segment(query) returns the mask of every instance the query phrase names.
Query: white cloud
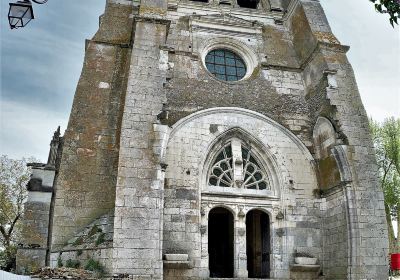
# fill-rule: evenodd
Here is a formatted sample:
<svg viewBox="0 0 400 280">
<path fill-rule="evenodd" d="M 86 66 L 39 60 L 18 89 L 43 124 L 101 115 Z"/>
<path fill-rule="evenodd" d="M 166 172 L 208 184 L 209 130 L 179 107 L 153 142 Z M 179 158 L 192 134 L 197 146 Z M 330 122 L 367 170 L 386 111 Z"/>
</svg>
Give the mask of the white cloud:
<svg viewBox="0 0 400 280">
<path fill-rule="evenodd" d="M 67 121 L 65 117 L 56 115 L 52 112 L 50 113 L 40 108 L 31 107 L 12 102 L 2 101 L 0 109 L 0 146 L 1 154 L 6 154 L 13 158 L 19 158 L 32 156 L 45 162 L 47 161 L 49 146 L 52 136 L 58 125 L 61 126 L 62 131 L 66 129 Z"/>
<path fill-rule="evenodd" d="M 351 47 L 348 56 L 354 70 L 362 99 L 368 115 L 373 117 L 376 120 L 381 121 L 390 116 L 395 116 L 400 117 L 400 89 L 399 85 L 400 69 L 400 44 L 399 27 L 392 28 L 389 23 L 387 15 L 383 15 L 376 12 L 372 3 L 366 0 L 320 0 L 334 33 L 342 43 Z"/>
<path fill-rule="evenodd" d="M 66 128 L 73 97 L 83 62 L 85 39 L 90 38 L 95 34 L 98 26 L 98 17 L 103 13 L 105 0 L 70 0 L 66 1 L 50 1 L 45 5 L 34 5 L 35 19 L 27 27 L 16 30 L 4 29 L 7 25 L 7 17 L 0 17 L 1 49 L 0 114 L 0 153 L 16 158 L 33 156 L 46 162 L 50 141 L 54 130 L 60 125 L 63 132 Z M 8 8 L 8 1 L 0 1 L 2 15 Z"/>
</svg>

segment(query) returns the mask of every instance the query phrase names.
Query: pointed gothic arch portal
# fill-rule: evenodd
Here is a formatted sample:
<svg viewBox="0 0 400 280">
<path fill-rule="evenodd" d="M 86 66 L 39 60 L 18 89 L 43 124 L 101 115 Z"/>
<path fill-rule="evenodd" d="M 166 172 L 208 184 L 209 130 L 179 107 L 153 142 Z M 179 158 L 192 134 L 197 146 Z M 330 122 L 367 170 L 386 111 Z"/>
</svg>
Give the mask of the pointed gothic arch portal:
<svg viewBox="0 0 400 280">
<path fill-rule="evenodd" d="M 270 235 L 269 216 L 265 212 L 258 210 L 252 210 L 247 213 L 246 218 L 246 244 L 248 278 L 270 278 Z"/>
<path fill-rule="evenodd" d="M 234 254 L 234 242 L 233 215 L 229 210 L 221 207 L 218 207 L 211 210 L 209 214 L 208 227 L 208 241 L 209 263 L 210 277 L 215 278 L 233 278 Z"/>
</svg>

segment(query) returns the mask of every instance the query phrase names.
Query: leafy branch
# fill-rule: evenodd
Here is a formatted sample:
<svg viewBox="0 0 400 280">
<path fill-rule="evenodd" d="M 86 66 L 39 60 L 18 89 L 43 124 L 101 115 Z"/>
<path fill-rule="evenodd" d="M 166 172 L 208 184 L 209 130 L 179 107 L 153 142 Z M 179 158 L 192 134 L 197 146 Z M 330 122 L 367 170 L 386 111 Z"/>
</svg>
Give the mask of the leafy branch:
<svg viewBox="0 0 400 280">
<path fill-rule="evenodd" d="M 388 14 L 390 23 L 394 28 L 394 23 L 398 25 L 398 20 L 400 17 L 400 0 L 371 0 L 369 1 L 373 2 L 376 10 L 377 11 L 382 14 Z"/>
<path fill-rule="evenodd" d="M 382 124 L 370 120 L 370 127 L 373 135 L 373 139 L 377 161 L 379 169 L 380 181 L 384 196 L 386 218 L 388 226 L 391 253 L 400 250 L 400 238 L 396 240 L 392 223 L 392 220 L 396 220 L 400 225 L 400 143 L 400 120 L 391 118 L 385 120 Z M 396 234 L 400 235 L 400 226 Z"/>
<path fill-rule="evenodd" d="M 24 210 L 24 203 L 27 197 L 27 192 L 26 185 L 30 178 L 31 172 L 30 167 L 26 167 L 28 162 L 36 162 L 33 158 L 28 159 L 16 160 L 8 158 L 6 155 L 1 155 L 0 158 L 0 269 L 8 271 L 12 270 L 15 266 L 16 247 L 15 245 L 20 237 L 21 233 L 21 220 Z"/>
</svg>

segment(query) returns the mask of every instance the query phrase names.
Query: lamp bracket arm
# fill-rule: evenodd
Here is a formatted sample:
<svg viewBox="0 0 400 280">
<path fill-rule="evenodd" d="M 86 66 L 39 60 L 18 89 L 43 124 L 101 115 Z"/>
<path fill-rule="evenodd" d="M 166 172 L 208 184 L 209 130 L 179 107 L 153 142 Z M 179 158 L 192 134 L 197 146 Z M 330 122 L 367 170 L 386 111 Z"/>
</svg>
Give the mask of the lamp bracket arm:
<svg viewBox="0 0 400 280">
<path fill-rule="evenodd" d="M 49 1 L 47 0 L 41 0 L 43 1 L 36 0 L 32 0 L 34 3 L 39 4 L 45 4 L 45 3 Z"/>
</svg>

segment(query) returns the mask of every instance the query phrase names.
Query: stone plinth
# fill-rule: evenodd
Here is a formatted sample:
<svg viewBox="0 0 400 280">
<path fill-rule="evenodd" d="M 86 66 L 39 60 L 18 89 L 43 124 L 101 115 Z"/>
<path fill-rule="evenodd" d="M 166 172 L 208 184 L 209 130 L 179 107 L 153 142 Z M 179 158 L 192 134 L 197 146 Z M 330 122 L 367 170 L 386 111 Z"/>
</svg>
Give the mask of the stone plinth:
<svg viewBox="0 0 400 280">
<path fill-rule="evenodd" d="M 317 279 L 319 278 L 320 270 L 320 265 L 305 265 L 295 264 L 291 266 L 290 271 L 290 279 L 297 280 L 310 280 Z"/>
</svg>

